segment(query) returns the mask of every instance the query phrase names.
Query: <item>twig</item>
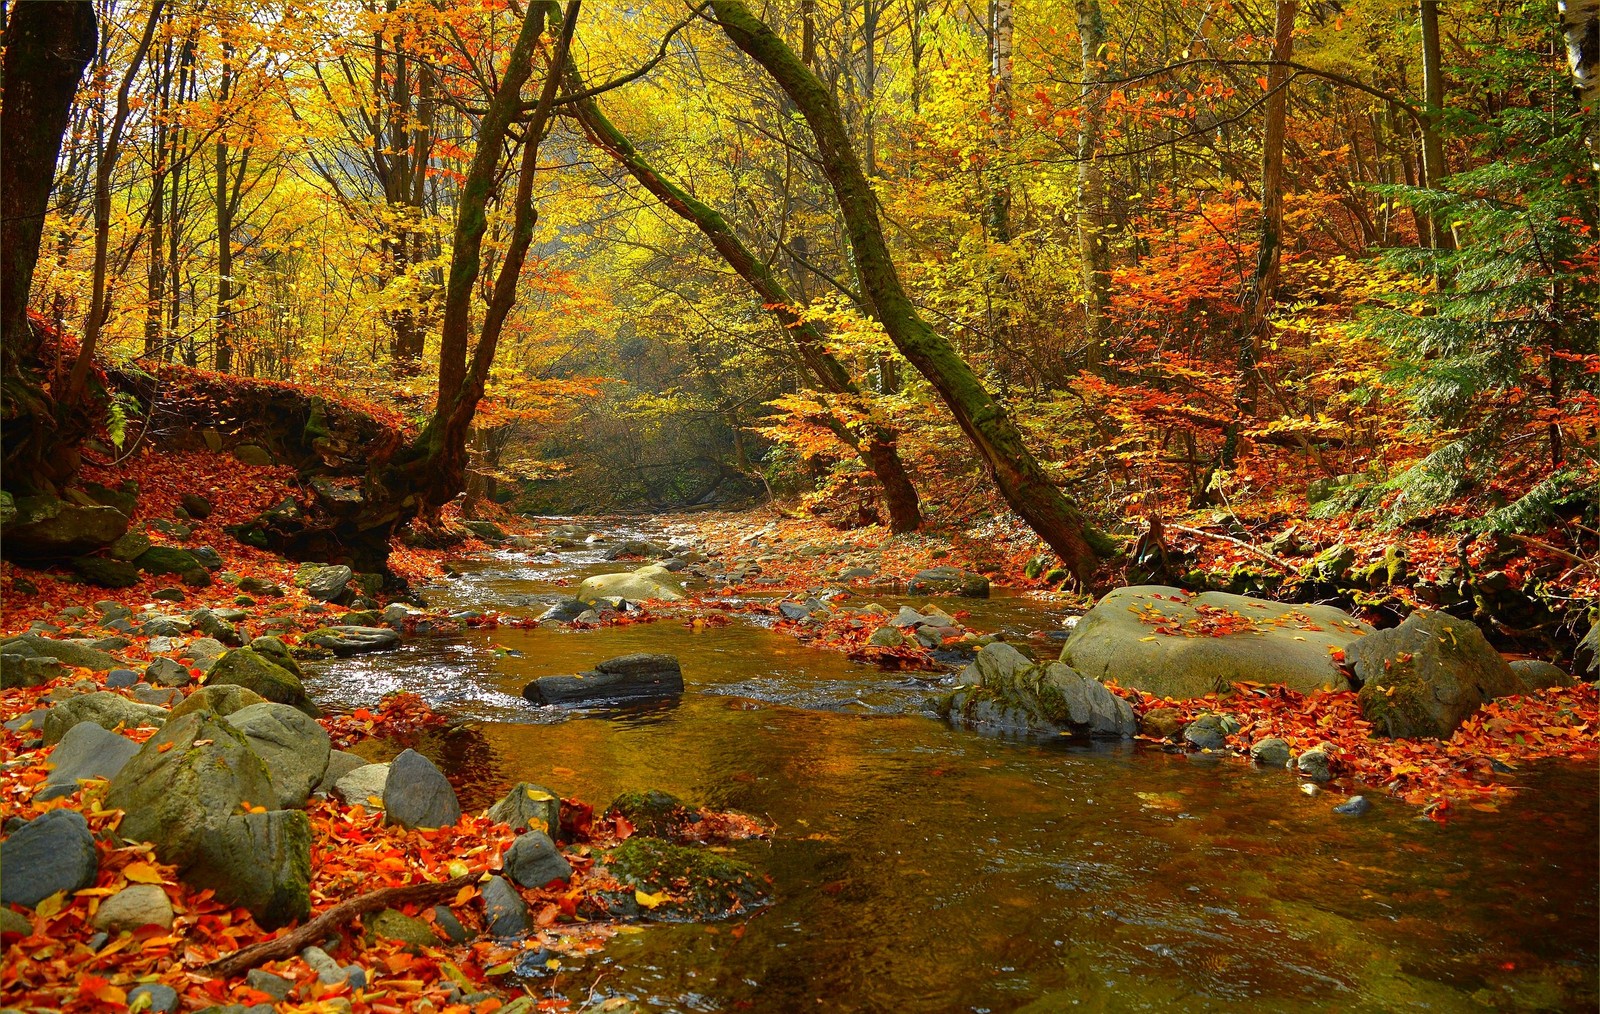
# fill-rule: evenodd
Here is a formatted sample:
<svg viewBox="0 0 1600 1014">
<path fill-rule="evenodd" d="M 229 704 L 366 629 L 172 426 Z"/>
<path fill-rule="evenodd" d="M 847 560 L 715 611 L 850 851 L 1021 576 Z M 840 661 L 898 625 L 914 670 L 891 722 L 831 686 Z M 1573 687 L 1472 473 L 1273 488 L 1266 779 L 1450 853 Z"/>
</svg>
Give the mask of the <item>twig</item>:
<svg viewBox="0 0 1600 1014">
<path fill-rule="evenodd" d="M 1245 550 L 1253 555 L 1266 561 L 1288 573 L 1297 573 L 1296 568 L 1291 564 L 1267 552 L 1236 538 L 1176 524 L 1165 524 L 1167 528 L 1196 536 L 1227 542 Z"/>
<path fill-rule="evenodd" d="M 1580 566 L 1592 569 L 1600 569 L 1600 564 L 1584 558 L 1540 540 L 1530 537 L 1514 533 L 1506 533 L 1508 537 L 1531 547 L 1543 550 L 1574 562 Z"/>
<path fill-rule="evenodd" d="M 295 930 L 282 936 L 257 943 L 209 963 L 205 969 L 221 977 L 232 977 L 265 962 L 289 957 L 329 936 L 331 931 L 354 918 L 376 910 L 408 904 L 425 904 L 453 895 L 463 887 L 477 883 L 484 874 L 470 873 L 443 882 L 425 883 L 380 889 L 339 903 Z"/>
</svg>

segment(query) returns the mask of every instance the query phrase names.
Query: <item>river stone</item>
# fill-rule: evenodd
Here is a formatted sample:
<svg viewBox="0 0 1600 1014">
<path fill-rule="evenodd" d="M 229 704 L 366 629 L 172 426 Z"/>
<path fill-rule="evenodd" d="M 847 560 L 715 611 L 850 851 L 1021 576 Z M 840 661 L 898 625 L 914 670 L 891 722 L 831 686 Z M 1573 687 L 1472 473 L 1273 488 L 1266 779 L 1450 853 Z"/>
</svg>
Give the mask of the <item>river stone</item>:
<svg viewBox="0 0 1600 1014">
<path fill-rule="evenodd" d="M 375 938 L 394 941 L 418 947 L 437 947 L 441 943 L 430 925 L 422 919 L 407 916 L 397 910 L 391 908 L 363 917 L 363 923 L 368 935 Z"/>
<path fill-rule="evenodd" d="M 154 638 L 171 638 L 184 636 L 191 630 L 192 624 L 187 616 L 169 615 L 156 615 L 142 621 L 139 629 L 141 634 Z M 163 589 L 154 596 L 159 599 L 167 592 L 176 592 L 178 601 L 182 601 L 182 592 L 175 589 Z M 153 648 L 150 650 L 167 650 Z"/>
<path fill-rule="evenodd" d="M 1290 745 L 1281 738 L 1271 737 L 1257 742 L 1251 747 L 1250 756 L 1255 763 L 1264 768 L 1283 768 L 1287 766 L 1292 756 Z"/>
<path fill-rule="evenodd" d="M 89 584 L 107 588 L 120 588 L 131 587 L 140 581 L 139 569 L 131 563 L 111 557 L 91 556 L 81 556 L 73 559 L 71 563 L 72 568 Z"/>
<path fill-rule="evenodd" d="M 328 734 L 318 722 L 288 705 L 265 701 L 234 711 L 225 720 L 244 733 L 252 748 L 265 764 L 276 795 L 274 809 L 290 809 L 303 807 L 315 786 L 320 783 L 328 767 L 330 755 L 330 740 Z"/>
<path fill-rule="evenodd" d="M 558 795 L 534 783 L 519 782 L 487 811 L 491 820 L 504 824 L 517 831 L 528 829 L 554 834 L 559 830 L 560 801 Z"/>
<path fill-rule="evenodd" d="M 273 929 L 307 917 L 310 911 L 310 823 L 306 814 L 296 809 L 229 815 L 209 828 L 201 838 L 195 855 L 182 874 L 186 882 L 201 889 L 210 888 L 221 902 L 246 908 L 264 928 Z"/>
<path fill-rule="evenodd" d="M 1148 709 L 1139 717 L 1140 733 L 1145 736 L 1163 740 L 1170 739 L 1184 727 L 1186 721 L 1180 709 L 1160 707 Z"/>
<path fill-rule="evenodd" d="M 120 727 L 161 726 L 169 716 L 165 709 L 140 703 L 111 691 L 100 691 L 72 697 L 54 706 L 46 717 L 43 728 L 44 743 L 48 745 L 58 743 L 67 732 L 79 723 L 91 722 L 109 731 Z"/>
<path fill-rule="evenodd" d="M 159 657 L 152 660 L 145 670 L 145 681 L 152 684 L 170 688 L 187 686 L 192 678 L 189 669 L 172 658 Z"/>
<path fill-rule="evenodd" d="M 681 695 L 684 691 L 682 672 L 677 659 L 671 655 L 640 653 L 607 660 L 596 665 L 595 669 L 575 675 L 541 677 L 527 684 L 522 695 L 532 703 L 543 705 L 562 705 L 622 702 L 653 699 Z"/>
<path fill-rule="evenodd" d="M 0 902 L 31 907 L 58 891 L 72 892 L 93 886 L 98 869 L 98 857 L 93 837 L 82 814 L 72 810 L 55 809 L 25 823 L 0 844 Z"/>
<path fill-rule="evenodd" d="M 139 676 L 137 672 L 124 668 L 112 669 L 106 676 L 104 685 L 109 689 L 125 689 L 136 685 L 139 681 Z"/>
<path fill-rule="evenodd" d="M 126 532 L 130 522 L 126 514 L 111 506 L 86 506 L 47 496 L 18 497 L 13 501 L 16 513 L 4 526 L 0 538 L 4 540 L 6 557 L 14 559 L 61 559 L 88 553 L 112 544 Z"/>
<path fill-rule="evenodd" d="M 1393 737 L 1448 738 L 1463 721 L 1486 702 L 1524 689 L 1515 672 L 1489 643 L 1476 625 L 1436 611 L 1416 610 L 1397 627 L 1371 634 L 1355 644 L 1349 654 L 1355 674 L 1362 682 L 1359 697 L 1365 717 L 1373 723 L 1376 732 Z"/>
<path fill-rule="evenodd" d="M 170 986 L 160 983 L 145 983 L 133 987 L 128 993 L 129 1010 L 147 1011 L 151 1014 L 174 1014 L 179 1008 L 179 997 L 177 991 Z"/>
<path fill-rule="evenodd" d="M 395 630 L 385 627 L 350 625 L 341 625 L 320 628 L 306 635 L 301 642 L 327 649 L 340 656 L 381 650 L 394 647 L 399 643 L 399 635 Z"/>
<path fill-rule="evenodd" d="M 673 795 L 657 789 L 624 792 L 614 799 L 605 812 L 608 817 L 622 816 L 633 826 L 635 834 L 670 839 L 677 835 L 686 824 L 700 819 L 698 812 Z"/>
<path fill-rule="evenodd" d="M 573 875 L 571 866 L 558 850 L 548 834 L 541 831 L 529 831 L 518 836 L 503 856 L 504 873 L 521 887 L 541 888 L 553 881 L 566 881 Z"/>
<path fill-rule="evenodd" d="M 139 569 L 148 573 L 158 575 L 171 574 L 186 575 L 196 570 L 204 569 L 197 558 L 187 550 L 163 546 L 153 546 L 137 558 L 134 562 Z"/>
<path fill-rule="evenodd" d="M 1284 685 L 1301 693 L 1349 689 L 1349 683 L 1335 661 L 1334 651 L 1344 654 L 1374 628 L 1331 606 L 1287 604 L 1222 592 L 1207 592 L 1195 595 L 1170 586 L 1130 586 L 1111 591 L 1080 619 L 1062 648 L 1061 660 L 1088 677 L 1165 697 L 1184 700 L 1229 690 L 1236 681 Z M 1211 616 L 1242 617 L 1250 622 L 1237 631 L 1211 637 L 1208 626 L 1191 635 L 1158 633 L 1157 625 L 1199 624 L 1203 606 Z"/>
<path fill-rule="evenodd" d="M 348 594 L 347 586 L 354 576 L 351 567 L 340 565 L 319 565 L 309 564 L 300 568 L 294 579 L 294 585 L 305 589 L 308 595 L 325 602 L 335 602 Z"/>
<path fill-rule="evenodd" d="M 562 598 L 537 617 L 538 621 L 552 620 L 564 623 L 570 623 L 589 610 L 589 605 L 581 600 L 574 598 Z"/>
<path fill-rule="evenodd" d="M 174 718 L 196 712 L 206 712 L 221 717 L 230 715 L 242 709 L 266 701 L 263 697 L 244 687 L 233 685 L 216 685 L 197 688 L 182 701 L 172 708 L 170 717 Z"/>
<path fill-rule="evenodd" d="M 964 686 L 938 701 L 935 708 L 955 726 L 1012 735 L 1037 736 L 1081 735 L 1131 738 L 1138 730 L 1138 721 L 1127 702 L 1115 696 L 1101 684 L 1079 674 L 1063 663 L 1052 662 L 1015 669 L 998 666 L 993 675 L 984 674 L 981 684 Z"/>
<path fill-rule="evenodd" d="M 156 925 L 170 930 L 174 917 L 173 909 L 164 887 L 153 884 L 132 884 L 116 892 L 101 903 L 92 921 L 93 928 L 115 935 L 123 930 L 132 931 L 147 925 Z"/>
<path fill-rule="evenodd" d="M 1362 795 L 1354 795 L 1346 802 L 1333 808 L 1333 812 L 1343 815 L 1352 816 L 1362 816 L 1371 809 L 1371 803 Z"/>
<path fill-rule="evenodd" d="M 42 686 L 68 674 L 68 669 L 54 657 L 35 657 L 10 652 L 0 653 L 0 689 L 15 689 Z"/>
<path fill-rule="evenodd" d="M 132 697 L 141 703 L 148 704 L 168 709 L 181 702 L 184 698 L 182 691 L 176 688 L 160 688 L 141 683 L 132 689 Z"/>
<path fill-rule="evenodd" d="M 1509 666 L 1525 693 L 1543 689 L 1574 686 L 1576 682 L 1573 676 L 1548 661 L 1533 659 L 1519 659 L 1508 662 Z"/>
<path fill-rule="evenodd" d="M 219 644 L 219 647 L 240 646 L 243 642 L 235 626 L 225 620 L 210 608 L 201 608 L 193 612 L 190 617 L 193 627 Z"/>
<path fill-rule="evenodd" d="M 330 750 L 328 762 L 321 779 L 313 790 L 314 795 L 325 796 L 331 794 L 337 782 L 358 768 L 369 765 L 370 761 L 358 755 L 340 750 Z"/>
<path fill-rule="evenodd" d="M 526 903 L 518 891 L 503 877 L 491 876 L 482 885 L 480 893 L 485 909 L 485 930 L 491 937 L 504 938 L 520 936 L 530 929 L 529 915 Z"/>
<path fill-rule="evenodd" d="M 1324 783 L 1331 780 L 1331 759 L 1325 744 L 1313 748 L 1299 755 L 1295 761 L 1295 769 L 1315 783 Z"/>
<path fill-rule="evenodd" d="M 868 646 L 888 648 L 899 648 L 905 644 L 905 636 L 893 626 L 883 626 L 874 631 L 867 641 Z"/>
<path fill-rule="evenodd" d="M 1221 750 L 1226 748 L 1228 735 L 1230 731 L 1222 716 L 1209 714 L 1201 716 L 1184 727 L 1183 734 L 1184 741 L 1197 749 L 1206 750 Z M 1234 731 L 1238 730 L 1235 723 Z"/>
<path fill-rule="evenodd" d="M 305 676 L 297 661 L 280 638 L 268 635 L 254 638 L 250 643 L 249 647 L 272 663 L 290 672 L 297 678 L 303 681 Z"/>
<path fill-rule="evenodd" d="M 647 600 L 678 601 L 684 597 L 682 584 L 676 575 L 662 567 L 652 565 L 639 568 L 631 572 L 597 575 L 583 580 L 575 594 L 576 598 L 591 605 L 604 604 L 614 605 L 624 601 L 643 601 Z"/>
<path fill-rule="evenodd" d="M 407 828 L 434 828 L 452 826 L 460 820 L 461 810 L 455 792 L 442 772 L 428 758 L 408 748 L 391 762 L 383 790 L 383 805 L 387 822 Z"/>
<path fill-rule="evenodd" d="M 634 837 L 602 855 L 598 868 L 624 885 L 624 890 L 605 899 L 609 910 L 619 916 L 631 916 L 660 921 L 717 920 L 742 913 L 765 901 L 764 879 L 738 861 L 707 849 L 678 846 L 656 838 Z M 652 909 L 637 904 L 635 892 L 672 896 Z"/>
<path fill-rule="evenodd" d="M 349 805 L 360 805 L 370 810 L 382 811 L 384 792 L 390 768 L 390 764 L 372 764 L 368 763 L 354 769 L 335 782 L 332 794 Z"/>
<path fill-rule="evenodd" d="M 48 758 L 52 767 L 43 787 L 36 798 L 42 801 L 72 794 L 78 789 L 78 780 L 113 778 L 138 751 L 139 745 L 92 722 L 84 721 L 72 726 L 62 737 Z"/>
<path fill-rule="evenodd" d="M 224 653 L 205 678 L 205 686 L 236 685 L 252 690 L 267 700 L 290 705 L 313 717 L 317 717 L 321 714 L 310 700 L 299 677 L 275 660 L 251 648 L 239 648 Z"/>
<path fill-rule="evenodd" d="M 958 683 L 962 685 L 976 686 L 991 682 L 997 685 L 1004 685 L 1013 680 L 1016 674 L 1032 666 L 1034 662 L 1011 645 L 1003 642 L 993 642 L 979 650 L 973 661 L 959 674 Z"/>
<path fill-rule="evenodd" d="M 202 664 L 214 659 L 220 658 L 228 649 L 228 645 L 213 637 L 204 636 L 195 639 L 183 648 L 180 652 L 180 657 L 188 658 Z"/>
<path fill-rule="evenodd" d="M 126 811 L 117 833 L 126 840 L 154 842 L 158 858 L 184 867 L 194 859 L 203 840 L 211 835 L 214 824 L 238 812 L 244 802 L 264 806 L 276 797 L 267 768 L 241 732 L 208 710 L 172 717 L 112 779 L 104 805 Z M 173 744 L 164 753 L 162 744 Z"/>
<path fill-rule="evenodd" d="M 53 639 L 29 632 L 0 640 L 0 653 L 42 658 L 53 658 L 68 666 L 87 668 L 97 672 L 109 671 L 122 665 L 115 657 L 103 651 L 69 641 Z"/>
<path fill-rule="evenodd" d="M 917 572 L 906 586 L 911 594 L 947 594 L 973 598 L 989 598 L 990 582 L 983 575 L 948 566 L 941 566 Z"/>
</svg>

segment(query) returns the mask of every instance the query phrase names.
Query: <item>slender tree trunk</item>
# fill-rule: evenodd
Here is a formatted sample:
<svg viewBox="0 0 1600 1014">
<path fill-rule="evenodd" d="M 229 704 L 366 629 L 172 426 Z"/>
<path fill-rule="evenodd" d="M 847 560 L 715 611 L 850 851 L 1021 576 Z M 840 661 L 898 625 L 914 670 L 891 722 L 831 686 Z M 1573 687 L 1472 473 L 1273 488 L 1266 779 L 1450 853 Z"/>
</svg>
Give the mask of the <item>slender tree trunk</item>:
<svg viewBox="0 0 1600 1014">
<path fill-rule="evenodd" d="M 1013 154 L 1013 47 L 1014 29 L 1012 0 L 990 0 L 990 99 L 989 106 L 991 145 L 986 223 L 990 237 L 997 243 L 1008 243 L 1011 238 L 1010 211 L 1011 204 L 1010 167 L 1006 164 Z"/>
<path fill-rule="evenodd" d="M 606 118 L 593 98 L 574 103 L 576 117 L 590 138 L 668 208 L 701 231 L 728 264 L 751 286 L 784 332 L 793 340 L 802 360 L 825 392 L 857 399 L 861 393 L 842 364 L 827 351 L 821 332 L 798 312 L 798 305 L 764 261 L 749 250 L 721 215 L 657 172 L 622 132 Z M 882 484 L 892 531 L 915 531 L 921 524 L 919 497 L 899 457 L 893 429 L 871 413 L 863 440 L 841 425 L 834 431 L 860 454 Z M 569 61 L 567 72 L 571 87 L 580 90 L 585 87 L 574 62 Z"/>
<path fill-rule="evenodd" d="M 1438 14 L 1438 0 L 1419 0 L 1423 55 L 1424 96 L 1428 112 L 1423 120 L 1423 186 L 1436 189 L 1448 173 L 1439 123 L 1445 102 Z M 1452 226 L 1435 218 L 1430 222 L 1435 249 L 1454 250 L 1456 246 Z"/>
<path fill-rule="evenodd" d="M 873 193 L 850 145 L 841 116 L 823 84 L 811 74 L 783 41 L 737 0 L 712 0 L 711 7 L 729 40 L 769 72 L 804 115 L 817 142 L 825 171 L 839 203 L 865 295 L 897 348 L 934 386 L 993 474 L 1000 491 L 1020 516 L 1053 548 L 1082 583 L 1090 584 L 1101 554 L 1115 551 L 1112 542 L 1092 527 L 1075 506 L 1051 481 L 1023 442 L 1020 432 L 950 344 L 923 321 L 902 285 L 884 239 Z"/>
<path fill-rule="evenodd" d="M 182 233 L 180 217 L 182 209 L 181 196 L 190 155 L 179 156 L 187 142 L 187 129 L 180 125 L 173 129 L 171 152 L 172 179 L 167 219 L 167 269 L 166 274 L 169 296 L 167 339 L 161 354 L 162 362 L 170 362 L 174 359 L 181 325 L 182 297 L 181 274 Z M 180 56 L 176 100 L 182 103 L 186 94 L 193 100 L 196 81 L 193 70 L 195 55 L 195 41 L 192 36 L 185 40 Z M 185 343 L 184 364 L 193 368 L 196 364 L 193 338 Z"/>
<path fill-rule="evenodd" d="M 1268 100 L 1266 105 L 1262 158 L 1261 209 L 1258 231 L 1259 245 L 1255 268 L 1245 288 L 1240 319 L 1236 327 L 1238 379 L 1235 419 L 1226 428 L 1221 458 L 1223 469 L 1234 467 L 1242 425 L 1253 417 L 1257 408 L 1259 350 L 1269 309 L 1278 283 L 1282 247 L 1284 142 L 1286 129 L 1290 69 L 1286 64 L 1293 59 L 1293 31 L 1299 0 L 1281 0 L 1277 4 L 1272 62 L 1267 75 Z"/>
<path fill-rule="evenodd" d="M 1104 180 L 1099 161 L 1106 101 L 1106 89 L 1097 83 L 1103 72 L 1102 52 L 1106 41 L 1106 26 L 1098 0 L 1078 0 L 1076 9 L 1080 40 L 1082 84 L 1080 88 L 1081 114 L 1077 155 L 1078 181 L 1078 233 L 1082 276 L 1086 340 L 1085 367 L 1097 370 L 1103 361 L 1108 337 L 1107 314 L 1110 298 L 1110 261 Z"/>
<path fill-rule="evenodd" d="M 170 39 L 163 44 L 160 79 L 158 83 L 158 110 L 152 149 L 153 165 L 149 211 L 150 233 L 147 254 L 147 268 L 146 315 L 144 331 L 144 355 L 152 358 L 163 347 L 162 328 L 165 297 L 165 226 L 166 187 L 170 169 L 168 158 L 169 115 L 172 88 L 173 48 Z"/>
<path fill-rule="evenodd" d="M 233 364 L 233 301 L 235 293 L 233 282 L 233 256 L 232 245 L 234 204 L 230 199 L 229 144 L 220 133 L 214 147 L 215 196 L 214 200 L 218 279 L 216 298 L 216 317 L 213 366 L 216 371 L 224 373 L 231 371 Z M 232 76 L 230 48 L 224 44 L 220 89 L 221 102 L 225 107 L 231 94 Z"/>
</svg>

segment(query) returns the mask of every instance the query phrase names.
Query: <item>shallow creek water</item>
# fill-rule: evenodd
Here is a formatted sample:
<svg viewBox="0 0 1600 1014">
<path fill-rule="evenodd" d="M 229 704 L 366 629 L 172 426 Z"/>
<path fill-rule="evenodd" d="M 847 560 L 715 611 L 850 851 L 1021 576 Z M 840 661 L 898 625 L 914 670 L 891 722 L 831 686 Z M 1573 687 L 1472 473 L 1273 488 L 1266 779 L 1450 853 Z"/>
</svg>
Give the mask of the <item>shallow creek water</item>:
<svg viewBox="0 0 1600 1014">
<path fill-rule="evenodd" d="M 741 844 L 736 852 L 772 877 L 774 901 L 734 937 L 731 925 L 659 925 L 614 939 L 602 953 L 562 971 L 554 987 L 577 1000 L 625 995 L 652 1010 L 983 1012 L 1094 1010 L 1595 1010 L 1597 999 L 1600 784 L 1594 767 L 1550 766 L 1524 773 L 1528 791 L 1495 814 L 1471 812 L 1443 827 L 1419 818 L 1416 809 L 1384 800 L 1359 820 L 1332 814 L 1337 796 L 1305 797 L 1285 773 L 1256 771 L 1238 761 L 1169 754 L 1151 746 L 1009 742 L 951 730 L 921 711 L 927 689 L 740 619 L 696 634 L 677 620 L 583 632 L 505 629 L 412 640 L 398 651 L 309 667 L 312 694 L 335 710 L 370 704 L 392 689 L 413 690 L 450 715 L 476 723 L 470 755 L 435 758 L 475 774 L 462 805 L 481 809 L 519 779 L 602 805 L 624 789 L 660 788 L 699 804 L 763 815 L 778 826 L 771 841 Z M 668 652 L 680 658 L 689 691 L 672 706 L 574 716 L 524 703 L 519 691 L 534 676 L 572 672 L 632 651 Z M 463 574 L 427 592 L 431 604 L 535 616 L 561 582 L 620 568 L 590 550 L 550 555 L 505 552 L 461 564 Z M 1047 601 L 1004 596 L 972 606 L 972 628 L 1061 626 Z M 892 610 L 905 598 L 876 597 Z"/>
</svg>

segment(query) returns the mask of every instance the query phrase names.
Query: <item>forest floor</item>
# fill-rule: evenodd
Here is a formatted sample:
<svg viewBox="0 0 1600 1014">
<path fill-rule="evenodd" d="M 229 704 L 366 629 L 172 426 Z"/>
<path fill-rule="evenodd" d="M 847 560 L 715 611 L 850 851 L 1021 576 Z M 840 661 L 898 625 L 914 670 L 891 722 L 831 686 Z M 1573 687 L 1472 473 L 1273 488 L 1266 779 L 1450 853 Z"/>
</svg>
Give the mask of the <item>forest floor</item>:
<svg viewBox="0 0 1600 1014">
<path fill-rule="evenodd" d="M 250 980 L 209 976 L 206 964 L 271 935 L 247 915 L 187 886 L 144 845 L 116 847 L 108 837 L 121 815 L 100 805 L 105 783 L 89 783 L 77 802 L 99 837 L 100 871 L 93 888 L 43 902 L 29 916 L 9 911 L 4 932 L 7 960 L 0 982 L 7 1005 L 77 1011 L 116 1009 L 141 984 L 164 984 L 177 992 L 184 1008 L 273 1002 Z M 1589 762 L 1596 756 L 1600 709 L 1594 684 L 1581 684 L 1491 703 L 1446 741 L 1375 739 L 1352 693 L 1303 694 L 1247 684 L 1225 698 L 1172 701 L 1113 686 L 1143 720 L 1160 713 L 1162 727 L 1174 730 L 1203 713 L 1226 711 L 1241 723 L 1226 750 L 1247 758 L 1250 743 L 1276 735 L 1298 750 L 1327 743 L 1341 790 L 1386 792 L 1443 821 L 1455 807 L 1493 809 L 1516 790 L 1517 771 L 1543 757 Z M 95 588 L 66 573 L 0 564 L 1 633 L 36 628 L 58 637 L 97 635 L 97 614 L 108 606 L 228 609 L 244 603 L 236 586 L 246 576 L 281 586 L 282 594 L 249 601 L 244 638 L 271 632 L 293 646 L 307 632 L 330 622 L 329 608 L 293 584 L 297 564 L 240 543 L 223 531 L 297 492 L 293 468 L 246 465 L 220 453 L 144 451 L 114 467 L 90 465 L 84 477 L 112 486 L 129 477 L 140 483 L 136 522 L 173 518 L 184 493 L 198 493 L 215 506 L 207 517 L 184 520 L 192 530 L 179 545 L 215 547 L 226 562 L 207 587 L 187 587 L 175 576 L 146 576 L 130 588 Z M 687 514 L 663 519 L 677 539 L 698 545 L 711 559 L 757 565 L 759 578 L 651 611 L 655 615 L 714 623 L 731 611 L 774 612 L 776 600 L 836 587 L 844 604 L 868 584 L 898 586 L 928 567 L 951 566 L 983 573 L 996 584 L 1048 596 L 1077 611 L 1092 603 L 1086 594 L 1052 591 L 1036 538 L 1009 520 L 896 537 L 876 528 L 845 532 L 772 508 L 748 511 Z M 278 1007 L 285 1011 L 473 1011 L 565 1009 L 567 1002 L 539 998 L 505 978 L 524 949 L 493 942 L 422 947 L 350 934 L 337 957 L 378 972 L 374 989 L 321 981 L 302 961 L 280 960 L 264 968 L 295 983 L 301 1002 Z M 363 807 L 326 799 L 312 803 L 314 911 L 378 887 L 495 870 L 511 832 L 480 814 L 438 831 L 403 831 Z M 593 918 L 595 896 L 618 885 L 586 878 L 593 853 L 629 835 L 629 825 L 599 818 L 581 801 L 568 800 L 565 809 L 586 818 L 563 828 L 564 851 L 578 873 L 566 888 L 524 891 L 536 924 L 536 943 L 558 970 L 561 956 L 593 950 L 625 926 Z M 50 767 L 50 752 L 15 721 L 70 693 L 105 689 L 107 674 L 78 669 L 46 686 L 0 692 L 7 762 L 0 770 L 7 819 L 34 817 L 63 803 L 36 798 Z M 322 719 L 337 746 L 348 749 L 368 737 L 405 745 L 448 721 L 414 697 L 399 696 L 378 709 Z M 821 629 L 787 620 L 775 624 L 819 650 L 841 651 L 887 667 L 948 672 L 925 647 L 866 651 L 874 625 L 845 609 Z M 93 933 L 100 902 L 129 884 L 160 884 L 173 905 L 176 922 L 108 940 Z M 1298 571 L 1316 559 L 1315 547 L 1348 532 L 1307 539 L 1297 555 L 1203 535 L 1194 537 L 1195 565 L 1220 572 L 1270 556 Z M 490 544 L 464 535 L 447 550 L 394 546 L 393 568 L 415 585 L 443 578 L 447 558 L 488 552 Z M 1458 555 L 1456 541 L 1416 532 L 1407 537 L 1425 579 Z M 491 613 L 465 621 L 430 614 L 434 633 L 517 620 Z M 150 638 L 134 633 L 117 653 L 133 665 L 152 659 Z M 500 515 L 507 531 L 537 540 L 550 524 Z M 1381 556 L 1390 543 L 1377 536 L 1357 545 L 1361 558 Z M 470 885 L 452 905 L 473 920 Z M 872 577 L 838 580 L 852 565 L 872 569 Z M 1145 739 L 1179 748 L 1147 722 Z M 961 616 L 957 598 L 935 600 Z M 434 919 L 428 907 L 406 913 Z M 624 614 L 601 622 L 637 621 Z"/>
</svg>

